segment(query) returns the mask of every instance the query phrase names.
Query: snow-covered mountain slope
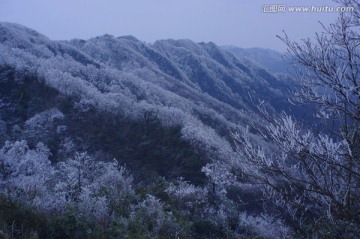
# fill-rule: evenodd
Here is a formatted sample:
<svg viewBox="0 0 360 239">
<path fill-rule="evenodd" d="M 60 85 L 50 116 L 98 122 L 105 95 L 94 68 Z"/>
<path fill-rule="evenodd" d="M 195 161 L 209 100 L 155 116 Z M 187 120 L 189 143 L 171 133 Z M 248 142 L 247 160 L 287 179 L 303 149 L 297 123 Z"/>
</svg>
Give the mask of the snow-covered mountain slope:
<svg viewBox="0 0 360 239">
<path fill-rule="evenodd" d="M 69 42 L 79 48 L 94 58 L 108 65 L 110 65 L 120 70 L 134 74 L 144 78 L 143 71 L 149 71 L 157 77 L 148 80 L 167 87 L 171 90 L 169 83 L 176 84 L 171 79 L 183 83 L 192 89 L 196 89 L 238 109 L 246 109 L 251 108 L 250 96 L 255 99 L 260 99 L 273 102 L 283 100 L 284 93 L 280 91 L 289 86 L 282 82 L 280 82 L 276 77 L 248 61 L 242 61 L 212 43 L 195 43 L 189 40 L 164 40 L 158 41 L 153 44 L 147 44 L 139 41 L 132 37 L 123 37 L 115 38 L 106 34 L 105 36 L 94 38 L 87 41 L 75 40 Z M 159 81 L 164 75 L 168 77 L 163 82 Z M 179 90 L 176 86 L 174 90 Z M 279 84 L 275 87 L 272 85 Z"/>
<path fill-rule="evenodd" d="M 163 126 L 181 126 L 182 137 L 216 158 L 224 159 L 235 157 L 229 137 L 231 130 L 244 130 L 247 124 L 253 123 L 254 105 L 260 100 L 279 110 L 288 110 L 292 107 L 287 100 L 287 95 L 290 85 L 285 81 L 280 80 L 270 73 L 248 61 L 239 59 L 212 43 L 195 43 L 189 40 L 163 40 L 150 44 L 142 42 L 131 36 L 117 37 L 106 35 L 87 40 L 53 41 L 38 33 L 21 25 L 9 23 L 0 23 L 0 68 L 12 68 L 16 72 L 15 81 L 29 75 L 64 95 L 74 97 L 82 107 L 90 105 L 101 111 L 133 119 L 142 119 L 150 112 L 154 112 Z M 29 112 L 30 117 L 38 112 Z"/>
</svg>

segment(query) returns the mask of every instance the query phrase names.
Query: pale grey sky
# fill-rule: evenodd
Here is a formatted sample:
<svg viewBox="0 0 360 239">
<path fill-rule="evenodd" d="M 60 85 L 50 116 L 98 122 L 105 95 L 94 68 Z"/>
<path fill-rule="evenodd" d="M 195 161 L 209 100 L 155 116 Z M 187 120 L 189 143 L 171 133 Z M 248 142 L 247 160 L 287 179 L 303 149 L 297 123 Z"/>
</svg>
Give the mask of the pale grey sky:
<svg viewBox="0 0 360 239">
<path fill-rule="evenodd" d="M 132 35 L 145 42 L 153 42 L 160 39 L 190 39 L 196 42 L 213 42 L 220 45 L 233 45 L 241 47 L 260 47 L 273 49 L 281 51 L 285 50 L 284 44 L 274 36 L 285 30 L 291 39 L 297 40 L 311 36 L 322 30 L 318 21 L 328 24 L 336 19 L 337 13 L 322 12 L 302 13 L 265 13 L 261 11 L 263 4 L 283 4 L 287 6 L 339 6 L 329 0 L 60 0 L 0 0 L 0 21 L 13 22 L 32 28 L 54 40 L 66 40 L 74 38 L 86 39 L 107 33 L 115 36 Z"/>
</svg>

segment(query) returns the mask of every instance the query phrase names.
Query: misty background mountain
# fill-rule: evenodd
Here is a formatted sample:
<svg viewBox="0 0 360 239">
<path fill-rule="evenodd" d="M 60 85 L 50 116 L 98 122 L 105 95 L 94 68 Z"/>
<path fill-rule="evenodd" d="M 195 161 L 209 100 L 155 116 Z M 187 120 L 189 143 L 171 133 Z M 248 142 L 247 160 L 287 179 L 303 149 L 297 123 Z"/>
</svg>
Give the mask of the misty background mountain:
<svg viewBox="0 0 360 239">
<path fill-rule="evenodd" d="M 280 73 L 288 75 L 292 73 L 292 67 L 284 58 L 285 53 L 281 53 L 270 49 L 260 48 L 242 48 L 234 46 L 222 46 L 223 50 L 224 49 L 241 59 L 246 59 L 250 60 L 257 65 L 266 69 L 272 73 Z"/>
</svg>

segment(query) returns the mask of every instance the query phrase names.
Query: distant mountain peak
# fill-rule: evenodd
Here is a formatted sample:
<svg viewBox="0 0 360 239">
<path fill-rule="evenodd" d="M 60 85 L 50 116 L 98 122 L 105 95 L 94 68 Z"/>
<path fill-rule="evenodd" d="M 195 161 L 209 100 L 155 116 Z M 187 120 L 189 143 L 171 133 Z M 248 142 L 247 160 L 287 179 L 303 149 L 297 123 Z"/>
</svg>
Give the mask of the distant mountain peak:
<svg viewBox="0 0 360 239">
<path fill-rule="evenodd" d="M 116 38 L 119 39 L 124 39 L 136 42 L 140 42 L 137 38 L 131 35 L 126 35 L 124 36 L 120 36 Z"/>
<path fill-rule="evenodd" d="M 239 58 L 242 59 L 242 58 L 247 59 L 258 65 L 260 67 L 262 67 L 271 72 L 276 73 L 288 74 L 292 70 L 290 65 L 283 59 L 284 54 L 271 49 L 261 48 L 243 48 L 232 46 L 222 46 L 222 48 Z"/>
</svg>

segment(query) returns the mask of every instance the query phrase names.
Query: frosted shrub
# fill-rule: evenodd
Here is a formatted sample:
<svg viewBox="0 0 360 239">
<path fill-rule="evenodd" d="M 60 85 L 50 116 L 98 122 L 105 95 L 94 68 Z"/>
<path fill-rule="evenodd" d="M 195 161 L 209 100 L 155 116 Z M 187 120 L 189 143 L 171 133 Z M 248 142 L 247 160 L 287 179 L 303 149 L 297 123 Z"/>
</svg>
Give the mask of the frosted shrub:
<svg viewBox="0 0 360 239">
<path fill-rule="evenodd" d="M 26 141 L 18 141 L 14 143 L 6 142 L 4 147 L 0 151 L 0 161 L 3 166 L 2 171 L 2 175 L 3 173 L 1 192 L 14 198 L 14 199 L 23 201 L 31 205 L 36 201 L 43 197 L 48 198 L 49 183 L 54 171 L 48 159 L 50 152 L 42 143 L 39 143 L 35 149 L 31 150 L 28 148 Z"/>
<path fill-rule="evenodd" d="M 74 157 L 52 166 L 48 158 L 50 155 L 49 149 L 42 143 L 38 143 L 35 149 L 30 149 L 25 141 L 18 141 L 14 143 L 6 142 L 4 147 L 0 151 L 0 189 L 0 193 L 10 197 L 18 202 L 35 208 L 41 211 L 53 211 L 64 213 L 69 206 L 77 210 L 85 216 L 95 218 L 101 221 L 110 220 L 109 216 L 118 204 L 124 203 L 126 199 L 131 198 L 134 194 L 132 187 L 132 178 L 123 167 L 120 167 L 116 161 L 112 162 L 96 162 L 89 156 L 85 152 L 81 153 L 75 153 Z"/>
<path fill-rule="evenodd" d="M 170 212 L 165 211 L 164 207 L 164 203 L 152 195 L 148 195 L 146 199 L 135 205 L 131 207 L 131 211 L 129 219 L 129 227 L 133 227 L 136 228 L 138 236 L 140 234 L 143 236 L 154 238 L 160 235 L 167 235 L 170 237 L 174 237 L 180 229 L 175 220 L 173 216 Z"/>
<path fill-rule="evenodd" d="M 194 201 L 194 203 L 201 203 L 205 201 L 207 196 L 207 190 L 189 183 L 189 182 L 184 181 L 182 177 L 174 183 L 170 183 L 170 184 L 166 190 L 167 193 L 171 196 L 179 200 L 192 201 Z"/>
<path fill-rule="evenodd" d="M 285 226 L 280 220 L 267 215 L 254 216 L 248 215 L 245 213 L 241 213 L 239 216 L 239 228 L 245 231 L 250 234 L 260 235 L 263 239 L 273 239 L 275 238 L 280 239 L 293 238 L 290 229 Z"/>
<path fill-rule="evenodd" d="M 175 200 L 177 209 L 183 213 L 188 216 L 201 215 L 202 213 L 203 207 L 205 207 L 208 199 L 208 192 L 206 188 L 195 186 L 187 182 L 181 178 L 174 183 L 170 183 L 170 184 L 165 191 L 171 198 L 171 200 Z"/>
</svg>

